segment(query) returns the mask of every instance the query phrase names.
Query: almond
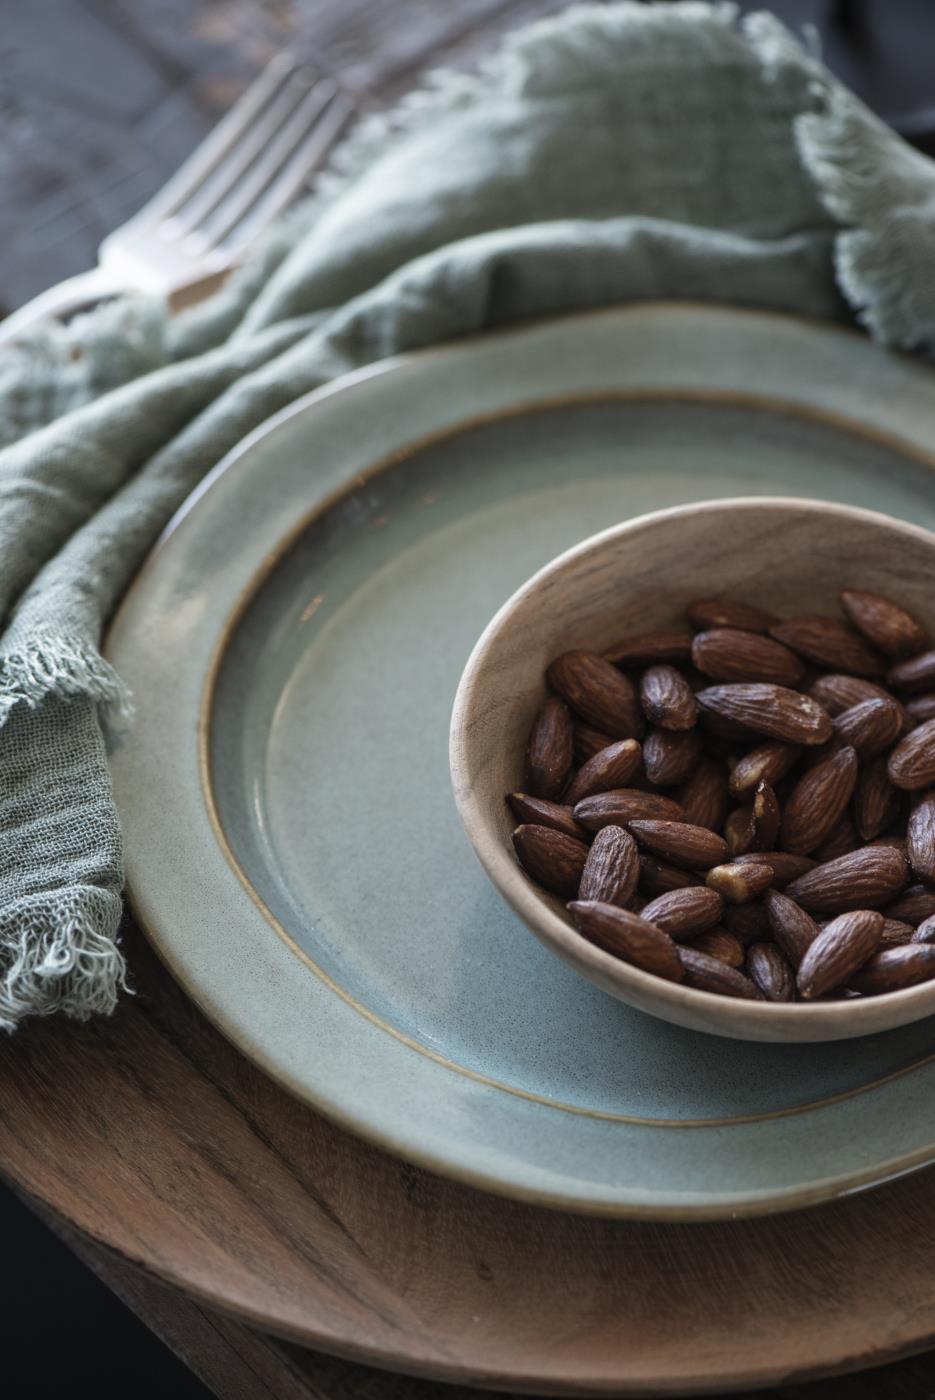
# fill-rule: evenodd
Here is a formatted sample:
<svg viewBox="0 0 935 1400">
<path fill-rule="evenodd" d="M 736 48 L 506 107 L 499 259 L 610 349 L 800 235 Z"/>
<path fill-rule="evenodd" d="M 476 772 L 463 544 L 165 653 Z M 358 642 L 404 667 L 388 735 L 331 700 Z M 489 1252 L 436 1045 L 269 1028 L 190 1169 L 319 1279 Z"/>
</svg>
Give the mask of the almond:
<svg viewBox="0 0 935 1400">
<path fill-rule="evenodd" d="M 609 904 L 593 901 L 573 901 L 568 907 L 580 932 L 589 940 L 608 952 L 657 976 L 676 982 L 683 980 L 683 972 L 675 944 L 667 933 L 642 917 Z"/>
<path fill-rule="evenodd" d="M 643 764 L 646 775 L 650 782 L 661 787 L 674 786 L 686 781 L 700 761 L 702 750 L 701 739 L 694 729 L 678 732 L 662 729 L 652 729 L 643 743 Z"/>
<path fill-rule="evenodd" d="M 868 846 L 819 865 L 794 881 L 787 887 L 786 894 L 810 912 L 834 914 L 852 910 L 879 907 L 896 898 L 908 880 L 908 865 L 902 854 L 894 848 L 885 846 Z"/>
<path fill-rule="evenodd" d="M 590 834 L 573 819 L 571 807 L 518 792 L 508 794 L 507 800 L 515 815 L 521 823 L 546 827 L 563 833 L 577 840 L 587 842 Z"/>
<path fill-rule="evenodd" d="M 723 900 L 716 892 L 703 886 L 697 886 L 672 890 L 658 896 L 647 904 L 641 912 L 643 917 L 655 923 L 676 940 L 691 938 L 712 928 L 719 922 L 723 908 Z"/>
<path fill-rule="evenodd" d="M 735 858 L 735 864 L 757 864 L 770 866 L 773 870 L 772 888 L 782 889 L 792 881 L 815 867 L 816 862 L 808 857 L 790 852 L 766 850 L 767 851 L 745 853 Z"/>
<path fill-rule="evenodd" d="M 915 932 L 912 925 L 901 921 L 885 918 L 881 935 L 880 948 L 903 945 L 913 940 Z"/>
<path fill-rule="evenodd" d="M 818 677 L 809 688 L 808 694 L 820 704 L 833 718 L 865 700 L 875 698 L 894 699 L 892 695 L 880 685 L 868 680 L 855 676 L 837 673 L 830 673 Z"/>
<path fill-rule="evenodd" d="M 852 747 L 863 762 L 876 757 L 885 751 L 898 739 L 904 728 L 904 710 L 896 700 L 875 698 L 866 700 L 843 712 L 833 720 L 834 733 L 843 743 Z"/>
<path fill-rule="evenodd" d="M 613 745 L 615 741 L 611 736 L 587 726 L 575 725 L 573 731 L 573 743 L 574 761 L 579 764 L 583 764 L 598 753 Z"/>
<path fill-rule="evenodd" d="M 562 700 L 553 697 L 546 701 L 535 720 L 529 737 L 527 758 L 530 791 L 534 797 L 553 799 L 560 794 L 573 759 L 573 729 L 569 710 Z"/>
<path fill-rule="evenodd" d="M 692 646 L 692 660 L 697 669 L 715 680 L 729 682 L 771 682 L 792 688 L 798 687 L 805 675 L 805 666 L 797 655 L 779 643 L 756 633 L 728 628 L 721 628 L 696 634 Z"/>
<path fill-rule="evenodd" d="M 914 942 L 904 946 L 885 949 L 878 952 L 868 960 L 850 982 L 851 988 L 865 995 L 872 995 L 899 990 L 927 981 L 935 977 L 935 945 L 921 942 Z"/>
<path fill-rule="evenodd" d="M 702 887 L 702 882 L 699 876 L 688 871 L 668 864 L 646 853 L 641 853 L 639 857 L 640 869 L 639 884 L 641 891 L 655 897 L 677 890 Z"/>
<path fill-rule="evenodd" d="M 782 844 L 787 850 L 806 855 L 822 843 L 845 812 L 856 785 L 858 771 L 857 756 L 853 748 L 846 747 L 810 768 L 798 781 L 786 805 L 782 818 Z"/>
<path fill-rule="evenodd" d="M 635 839 L 622 827 L 610 825 L 598 832 L 589 851 L 582 874 L 578 891 L 579 900 L 596 901 L 624 907 L 635 893 L 639 871 L 638 854 Z"/>
<path fill-rule="evenodd" d="M 886 674 L 886 684 L 899 691 L 914 694 L 935 689 L 935 647 L 897 664 Z"/>
<path fill-rule="evenodd" d="M 628 636 L 604 653 L 605 659 L 621 668 L 650 666 L 660 663 L 677 663 L 690 661 L 692 638 L 690 633 L 673 629 L 661 629 Z"/>
<path fill-rule="evenodd" d="M 832 729 L 831 719 L 818 703 L 799 692 L 776 685 L 764 683 L 713 686 L 697 693 L 696 701 L 706 711 L 774 739 L 807 746 L 823 744 L 831 737 Z"/>
<path fill-rule="evenodd" d="M 782 1003 L 792 1001 L 795 996 L 795 977 L 792 969 L 775 943 L 757 943 L 748 947 L 746 955 L 746 973 L 768 1001 Z"/>
<path fill-rule="evenodd" d="M 629 828 L 640 844 L 668 862 L 691 869 L 707 869 L 723 860 L 727 853 L 726 845 L 722 838 L 707 829 L 672 820 L 654 820 L 638 819 L 629 823 Z"/>
<path fill-rule="evenodd" d="M 886 758 L 879 757 L 867 765 L 859 775 L 855 791 L 853 807 L 856 826 L 863 841 L 871 841 L 889 828 L 900 814 L 900 795 L 889 780 Z"/>
<path fill-rule="evenodd" d="M 811 853 L 817 864 L 823 864 L 859 848 L 861 844 L 857 830 L 849 815 L 845 813 L 835 825 L 822 843 Z"/>
<path fill-rule="evenodd" d="M 907 834 L 907 856 L 916 879 L 927 885 L 935 886 L 935 790 L 926 794 L 922 801 L 914 809 L 909 818 Z"/>
<path fill-rule="evenodd" d="M 712 709 L 699 708 L 699 725 L 702 726 L 711 751 L 724 756 L 739 744 L 755 744 L 761 736 L 754 730 L 722 715 L 718 714 Z M 699 690 L 695 690 L 696 703 L 698 698 Z"/>
<path fill-rule="evenodd" d="M 739 759 L 731 773 L 729 784 L 731 794 L 738 798 L 744 797 L 756 789 L 761 780 L 774 786 L 791 771 L 803 751 L 799 746 L 775 742 L 760 745 Z"/>
<path fill-rule="evenodd" d="M 766 940 L 769 936 L 764 906 L 761 901 L 746 904 L 725 906 L 721 920 L 722 926 L 743 944 Z"/>
<path fill-rule="evenodd" d="M 513 842 L 519 862 L 529 876 L 544 887 L 562 895 L 576 895 L 588 853 L 587 844 L 568 835 L 540 825 L 528 824 L 517 827 L 513 834 Z"/>
<path fill-rule="evenodd" d="M 907 611 L 884 596 L 866 591 L 849 589 L 841 591 L 840 598 L 843 609 L 850 621 L 871 644 L 890 657 L 912 656 L 920 652 L 930 644 L 930 639 L 921 624 Z"/>
<path fill-rule="evenodd" d="M 763 904 L 769 929 L 773 938 L 786 959 L 793 968 L 797 968 L 810 945 L 819 935 L 818 925 L 805 910 L 786 895 L 774 890 L 769 890 L 764 895 Z"/>
<path fill-rule="evenodd" d="M 782 622 L 769 629 L 769 635 L 812 663 L 829 669 L 869 678 L 881 675 L 884 669 L 882 659 L 855 633 L 834 618 L 815 615 L 809 615 Z"/>
<path fill-rule="evenodd" d="M 640 679 L 640 700 L 644 713 L 649 721 L 665 730 L 683 731 L 692 729 L 697 720 L 697 706 L 689 684 L 681 672 L 671 665 L 657 664 L 644 671 Z"/>
<path fill-rule="evenodd" d="M 773 869 L 766 865 L 743 865 L 737 862 L 732 862 L 715 866 L 708 870 L 706 881 L 707 886 L 716 891 L 727 901 L 733 904 L 743 904 L 755 899 L 769 887 L 773 878 Z"/>
<path fill-rule="evenodd" d="M 772 786 L 762 780 L 758 785 L 754 796 L 752 814 L 753 833 L 750 849 L 761 851 L 770 850 L 775 846 L 781 819 L 779 804 Z"/>
<path fill-rule="evenodd" d="M 574 819 L 590 831 L 597 831 L 608 825 L 628 826 L 631 821 L 637 818 L 679 821 L 682 815 L 681 808 L 674 802 L 660 795 L 633 788 L 621 788 L 588 796 L 573 806 Z"/>
<path fill-rule="evenodd" d="M 704 599 L 692 602 L 687 609 L 687 614 L 692 624 L 699 629 L 729 628 L 764 634 L 777 620 L 775 615 L 744 602 L 722 599 Z"/>
<path fill-rule="evenodd" d="M 745 959 L 744 945 L 724 928 L 716 927 L 691 940 L 691 947 L 696 951 L 717 959 L 730 967 L 739 969 L 743 967 Z"/>
<path fill-rule="evenodd" d="M 886 917 L 903 921 L 918 926 L 935 915 L 935 890 L 918 883 L 908 887 L 900 897 L 886 907 L 885 911 Z"/>
<path fill-rule="evenodd" d="M 643 718 L 632 683 L 615 667 L 592 651 L 568 651 L 551 663 L 547 672 L 548 683 L 568 704 L 582 720 L 617 739 L 639 737 L 643 729 Z"/>
<path fill-rule="evenodd" d="M 882 914 L 870 909 L 856 909 L 850 912 L 843 913 L 829 923 L 810 944 L 803 957 L 797 973 L 797 988 L 803 999 L 811 1000 L 847 982 L 873 954 L 879 945 L 884 921 Z"/>
<path fill-rule="evenodd" d="M 686 783 L 676 794 L 676 798 L 683 811 L 683 819 L 690 824 L 705 827 L 717 831 L 723 826 L 727 809 L 727 776 L 725 766 L 713 759 L 700 763 Z"/>
<path fill-rule="evenodd" d="M 931 916 L 923 921 L 913 933 L 910 941 L 917 943 L 931 944 L 935 944 L 935 916 Z"/>
<path fill-rule="evenodd" d="M 935 692 L 914 697 L 906 703 L 905 710 L 912 722 L 918 724 L 935 717 Z"/>
<path fill-rule="evenodd" d="M 888 764 L 888 774 L 891 782 L 898 788 L 913 791 L 935 784 L 935 719 L 925 722 L 909 732 L 890 753 Z"/>
<path fill-rule="evenodd" d="M 623 787 L 627 785 L 640 768 L 642 751 L 639 743 L 632 738 L 610 743 L 584 761 L 563 794 L 563 801 L 570 806 L 593 794 Z"/>
<path fill-rule="evenodd" d="M 689 945 L 680 945 L 677 950 L 686 982 L 697 989 L 717 994 L 759 1000 L 761 995 L 754 983 L 740 972 L 726 963 Z"/>
<path fill-rule="evenodd" d="M 724 835 L 729 854 L 732 858 L 750 851 L 755 840 L 755 828 L 752 804 L 737 808 L 729 813 L 724 826 Z"/>
</svg>

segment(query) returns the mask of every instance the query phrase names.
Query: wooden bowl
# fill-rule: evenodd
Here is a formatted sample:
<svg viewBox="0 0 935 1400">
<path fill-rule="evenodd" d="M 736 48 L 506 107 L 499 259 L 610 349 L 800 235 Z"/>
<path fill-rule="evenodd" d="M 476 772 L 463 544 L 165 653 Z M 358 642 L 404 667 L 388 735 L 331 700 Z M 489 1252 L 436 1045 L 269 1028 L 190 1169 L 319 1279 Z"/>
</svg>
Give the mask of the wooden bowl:
<svg viewBox="0 0 935 1400">
<path fill-rule="evenodd" d="M 862 587 L 894 597 L 935 632 L 935 535 L 884 515 L 828 502 L 766 497 L 729 499 L 690 505 L 645 515 L 591 537 L 545 566 L 506 602 L 483 633 L 467 663 L 456 697 L 451 727 L 450 760 L 457 807 L 476 853 L 497 889 L 536 936 L 583 975 L 615 997 L 669 1021 L 698 1030 L 741 1039 L 799 1042 L 855 1037 L 894 1028 L 935 1013 L 935 981 L 883 995 L 823 1003 L 776 1004 L 723 997 L 657 978 L 594 947 L 576 931 L 563 902 L 532 883 L 515 861 L 510 835 L 516 823 L 504 795 L 523 786 L 525 749 L 530 726 L 547 693 L 544 678 L 548 663 L 568 649 L 583 648 L 600 652 L 627 634 L 681 622 L 690 599 L 722 595 L 747 600 L 788 617 L 806 611 L 839 615 L 837 595 L 842 587 Z"/>
</svg>

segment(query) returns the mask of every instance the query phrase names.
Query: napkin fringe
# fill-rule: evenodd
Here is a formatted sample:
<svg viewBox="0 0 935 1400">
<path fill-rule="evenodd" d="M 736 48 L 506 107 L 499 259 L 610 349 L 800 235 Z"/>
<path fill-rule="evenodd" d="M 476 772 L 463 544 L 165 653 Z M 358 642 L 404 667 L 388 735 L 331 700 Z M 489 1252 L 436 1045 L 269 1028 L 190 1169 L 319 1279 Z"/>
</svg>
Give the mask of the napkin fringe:
<svg viewBox="0 0 935 1400">
<path fill-rule="evenodd" d="M 25 704 L 34 709 L 49 697 L 66 698 L 77 696 L 88 697 L 100 706 L 103 717 L 112 725 L 128 725 L 133 717 L 133 705 L 129 689 L 91 643 L 82 639 L 34 634 L 22 649 L 9 652 L 0 658 L 0 728 L 16 705 Z"/>
<path fill-rule="evenodd" d="M 127 991 L 125 958 L 116 943 L 121 919 L 121 900 L 118 894 L 85 885 L 56 892 L 25 896 L 5 908 L 0 919 L 0 1030 L 12 1032 L 26 1015 L 48 1015 L 60 1012 L 82 1021 L 94 1015 L 113 1013 L 120 990 Z"/>
</svg>

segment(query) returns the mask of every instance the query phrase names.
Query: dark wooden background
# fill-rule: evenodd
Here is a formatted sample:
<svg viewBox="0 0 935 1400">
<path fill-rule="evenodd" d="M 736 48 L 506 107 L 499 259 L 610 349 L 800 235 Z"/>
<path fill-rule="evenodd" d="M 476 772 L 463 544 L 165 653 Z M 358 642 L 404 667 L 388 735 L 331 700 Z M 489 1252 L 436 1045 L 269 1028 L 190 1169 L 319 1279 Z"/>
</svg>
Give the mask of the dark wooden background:
<svg viewBox="0 0 935 1400">
<path fill-rule="evenodd" d="M 427 66 L 471 64 L 515 24 L 565 8 L 565 0 L 4 0 L 0 16 L 0 313 L 18 306 L 55 281 L 92 266 L 101 237 L 135 211 L 163 183 L 273 53 L 288 45 L 359 92 L 365 106 L 385 106 L 407 89 Z M 207 1394 L 41 1226 L 9 1197 L 0 1202 L 3 1256 L 0 1302 L 5 1352 L 29 1363 L 0 1362 L 0 1390 L 19 1400 L 92 1388 L 97 1397 Z M 870 103 L 924 149 L 935 147 L 935 1 L 914 0 L 777 0 L 771 7 L 794 24 L 811 21 L 820 30 L 826 58 Z M 217 1376 L 224 1324 L 205 1316 L 197 1334 L 179 1335 L 167 1291 L 136 1277 L 109 1275 L 108 1282 L 209 1380 Z M 935 1396 L 935 1364 L 923 1357 L 862 1376 L 770 1393 L 805 1400 L 868 1400 L 872 1397 Z M 322 1358 L 316 1394 L 325 1397 L 383 1394 L 375 1373 Z M 405 1394 L 424 1400 L 444 1395 L 444 1387 L 415 1383 Z M 266 1363 L 259 1339 L 243 1364 L 258 1374 Z M 274 1381 L 268 1394 L 284 1394 Z"/>
</svg>

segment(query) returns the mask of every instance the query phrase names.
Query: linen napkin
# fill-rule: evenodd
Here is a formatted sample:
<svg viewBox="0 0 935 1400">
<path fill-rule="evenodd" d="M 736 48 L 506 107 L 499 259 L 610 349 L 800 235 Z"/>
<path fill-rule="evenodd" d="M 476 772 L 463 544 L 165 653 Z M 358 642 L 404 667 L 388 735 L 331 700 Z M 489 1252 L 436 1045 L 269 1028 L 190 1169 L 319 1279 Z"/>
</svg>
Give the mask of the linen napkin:
<svg viewBox="0 0 935 1400">
<path fill-rule="evenodd" d="M 738 21 L 732 4 L 581 6 L 518 33 L 475 75 L 441 74 L 389 116 L 367 123 L 348 139 L 315 193 L 268 237 L 247 266 L 214 299 L 176 319 L 155 299 L 122 299 L 62 329 L 39 331 L 0 360 L 0 602 L 6 625 L 0 648 L 0 1026 L 11 1030 L 28 1014 L 109 1012 L 125 979 L 117 937 L 121 913 L 122 849 L 106 764 L 104 729 L 131 721 L 130 697 L 99 653 L 102 629 L 146 552 L 196 482 L 254 426 L 299 395 L 370 360 L 522 319 L 647 298 L 705 299 L 841 319 L 855 316 L 882 342 L 927 352 L 935 331 L 935 168 L 886 129 L 768 14 Z"/>
</svg>

